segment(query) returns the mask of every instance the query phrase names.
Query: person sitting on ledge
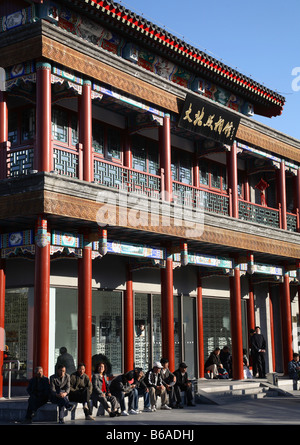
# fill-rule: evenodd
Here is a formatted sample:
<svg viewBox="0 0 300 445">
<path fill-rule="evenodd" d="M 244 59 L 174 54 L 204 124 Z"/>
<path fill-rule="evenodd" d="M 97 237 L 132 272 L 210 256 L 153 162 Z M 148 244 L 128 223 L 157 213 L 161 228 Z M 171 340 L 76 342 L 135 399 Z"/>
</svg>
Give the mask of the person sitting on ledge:
<svg viewBox="0 0 300 445">
<path fill-rule="evenodd" d="M 70 375 L 66 373 L 66 368 L 63 364 L 57 367 L 57 372 L 50 377 L 50 400 L 53 404 L 57 404 L 59 408 L 59 423 L 63 424 L 64 422 L 65 409 L 71 411 L 75 408 L 75 404 L 70 403 L 69 399 L 70 387 Z"/>
<path fill-rule="evenodd" d="M 28 384 L 27 391 L 29 395 L 27 413 L 26 411 L 25 423 L 32 423 L 32 418 L 35 414 L 37 410 L 48 402 L 49 397 L 49 393 L 50 387 L 49 380 L 43 373 L 43 367 L 39 366 L 35 368 L 35 373 L 34 377 L 30 379 Z"/>
<path fill-rule="evenodd" d="M 82 362 L 78 366 L 77 371 L 73 373 L 70 377 L 70 391 L 69 398 L 71 402 L 79 403 L 83 403 L 83 408 L 85 415 L 85 420 L 93 420 L 91 415 L 92 413 L 90 405 L 90 399 L 92 391 L 92 384 L 88 376 L 85 372 L 85 366 Z"/>
<path fill-rule="evenodd" d="M 179 407 L 179 408 L 183 408 L 181 401 L 181 396 L 180 392 L 183 391 L 186 393 L 187 406 L 195 406 L 193 402 L 192 383 L 188 378 L 187 369 L 187 365 L 183 362 L 179 364 L 179 368 L 174 372 L 174 376 L 176 377 L 176 382 L 174 388 L 176 403 Z"/>
<path fill-rule="evenodd" d="M 106 376 L 106 370 L 107 368 L 105 362 L 99 362 L 96 366 L 96 371 L 93 375 L 92 380 L 93 391 L 92 389 L 92 399 L 94 406 L 98 406 L 97 405 L 98 400 L 103 407 L 108 413 L 110 417 L 114 417 L 119 415 L 118 408 L 119 410 L 119 404 L 115 396 L 112 395 L 109 389 L 109 385 Z"/>
<path fill-rule="evenodd" d="M 205 363 L 205 370 L 207 371 L 211 371 L 213 374 L 213 378 L 217 380 L 219 373 L 219 368 L 223 369 L 223 366 L 220 359 L 220 348 L 216 347 L 212 353 L 209 356 Z"/>
</svg>

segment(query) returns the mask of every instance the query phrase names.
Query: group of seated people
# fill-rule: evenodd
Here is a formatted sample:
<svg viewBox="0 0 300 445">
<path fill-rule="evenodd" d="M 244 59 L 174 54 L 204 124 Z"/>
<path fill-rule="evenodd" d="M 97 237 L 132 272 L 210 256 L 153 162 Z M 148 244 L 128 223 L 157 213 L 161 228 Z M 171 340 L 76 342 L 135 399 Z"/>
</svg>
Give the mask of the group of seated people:
<svg viewBox="0 0 300 445">
<path fill-rule="evenodd" d="M 123 416 L 139 413 L 138 402 L 141 395 L 144 401 L 144 412 L 152 412 L 157 410 L 157 396 L 161 397 L 161 409 L 170 410 L 174 408 L 183 408 L 181 397 L 181 391 L 185 391 L 187 406 L 194 406 L 193 401 L 192 383 L 188 378 L 186 363 L 180 363 L 178 368 L 173 374 L 169 369 L 169 359 L 161 359 L 160 363 L 156 361 L 146 373 L 140 368 L 119 375 L 108 381 L 106 374 L 106 364 L 103 360 L 97 364 L 91 380 L 86 373 L 84 364 L 80 363 L 75 371 L 71 375 L 66 372 L 66 366 L 62 364 L 58 365 L 55 373 L 49 379 L 44 376 L 42 367 L 37 367 L 34 376 L 29 382 L 27 390 L 29 397 L 25 422 L 30 423 L 37 410 L 49 401 L 57 405 L 59 409 L 59 423 L 64 423 L 65 412 L 73 410 L 78 402 L 82 404 L 86 420 L 93 420 L 92 409 L 100 404 L 108 412 L 110 417 Z M 126 409 L 126 398 L 128 407 Z"/>
<path fill-rule="evenodd" d="M 223 376 L 228 379 L 231 375 L 232 367 L 232 359 L 230 351 L 228 346 L 223 346 L 222 350 L 217 346 L 210 354 L 206 361 L 204 366 L 206 372 L 209 371 L 211 372 L 214 379 L 221 378 L 219 377 Z"/>
<path fill-rule="evenodd" d="M 210 372 L 212 378 L 217 379 L 224 379 L 232 378 L 232 372 L 233 368 L 232 363 L 232 356 L 230 350 L 228 346 L 225 346 L 221 349 L 217 346 L 210 354 L 206 361 L 204 366 L 205 372 Z M 244 378 L 248 379 L 248 378 L 252 379 L 253 375 L 250 369 L 249 364 L 249 360 L 247 354 L 247 350 L 243 348 L 243 364 Z"/>
</svg>

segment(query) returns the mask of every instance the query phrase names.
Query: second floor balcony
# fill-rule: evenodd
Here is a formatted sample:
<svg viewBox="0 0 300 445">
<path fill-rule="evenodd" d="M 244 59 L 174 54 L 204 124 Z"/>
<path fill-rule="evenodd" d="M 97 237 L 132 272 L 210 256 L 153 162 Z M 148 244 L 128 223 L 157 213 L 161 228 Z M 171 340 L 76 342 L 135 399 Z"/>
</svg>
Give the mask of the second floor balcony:
<svg viewBox="0 0 300 445">
<path fill-rule="evenodd" d="M 92 182 L 107 190 L 124 191 L 139 197 L 145 197 L 157 200 L 164 200 L 164 182 L 165 170 L 159 166 L 159 162 L 155 163 L 155 168 L 149 169 L 149 159 L 147 155 L 142 161 L 133 155 L 133 164 L 136 168 L 124 165 L 122 147 L 119 147 L 120 159 L 111 157 L 107 160 L 94 146 L 92 153 Z M 197 209 L 201 207 L 204 211 L 220 216 L 233 217 L 233 199 L 232 190 L 228 185 L 228 169 L 225 165 L 210 162 L 211 167 L 219 167 L 219 174 L 215 175 L 216 182 L 219 183 L 219 188 L 213 187 L 211 181 L 206 184 L 202 181 L 196 186 L 188 182 L 195 182 L 186 179 L 187 175 L 193 176 L 194 165 L 185 168 L 185 176 L 176 177 L 175 173 L 176 167 L 175 160 L 172 158 L 172 190 L 170 198 L 174 204 L 188 208 Z M 281 203 L 271 206 L 266 203 L 253 202 L 245 193 L 245 183 L 240 182 L 237 186 L 238 192 L 238 218 L 244 221 L 293 232 L 299 232 L 299 208 L 285 213 L 286 227 L 282 226 L 282 208 Z M 14 178 L 29 175 L 36 171 L 36 157 L 37 149 L 34 139 L 25 144 L 18 145 L 7 142 L 1 152 L 1 178 Z M 82 145 L 77 142 L 73 145 L 63 144 L 56 139 L 52 139 L 51 155 L 53 168 L 51 172 L 66 177 L 83 180 L 83 154 Z M 202 160 L 196 167 L 201 172 L 201 165 L 207 165 L 206 159 Z M 255 190 L 253 194 L 255 199 Z"/>
</svg>

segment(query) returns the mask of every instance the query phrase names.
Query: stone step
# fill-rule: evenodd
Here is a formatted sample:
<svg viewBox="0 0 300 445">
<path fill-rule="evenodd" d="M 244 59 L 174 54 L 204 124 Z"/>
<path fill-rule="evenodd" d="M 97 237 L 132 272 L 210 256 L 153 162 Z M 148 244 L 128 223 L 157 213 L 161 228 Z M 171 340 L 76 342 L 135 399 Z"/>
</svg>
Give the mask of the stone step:
<svg viewBox="0 0 300 445">
<path fill-rule="evenodd" d="M 263 398 L 270 395 L 274 392 L 272 395 L 278 395 L 277 389 L 267 384 L 262 384 L 261 382 L 257 382 L 253 381 L 253 382 L 230 383 L 221 385 L 211 385 L 207 387 L 202 386 L 200 390 L 199 386 L 195 397 L 196 404 L 197 403 L 215 404 L 220 405 L 237 401 L 249 399 L 249 398 L 254 399 Z"/>
<path fill-rule="evenodd" d="M 10 421 L 11 422 L 22 422 L 25 418 L 27 407 L 27 397 L 16 400 L 13 399 L 9 400 L 4 399 L 0 400 L 0 420 Z M 33 419 L 34 422 L 58 422 L 58 409 L 56 405 L 49 402 L 39 409 Z M 77 404 L 75 408 L 72 412 L 65 411 L 65 421 L 74 420 L 85 419 L 85 415 L 81 404 Z M 99 403 L 97 408 L 93 406 L 92 417 L 103 416 L 110 416 L 108 414 Z M 144 407 L 143 398 L 139 397 L 139 410 L 143 411 Z M 161 408 L 160 398 L 157 399 L 157 408 Z"/>
</svg>

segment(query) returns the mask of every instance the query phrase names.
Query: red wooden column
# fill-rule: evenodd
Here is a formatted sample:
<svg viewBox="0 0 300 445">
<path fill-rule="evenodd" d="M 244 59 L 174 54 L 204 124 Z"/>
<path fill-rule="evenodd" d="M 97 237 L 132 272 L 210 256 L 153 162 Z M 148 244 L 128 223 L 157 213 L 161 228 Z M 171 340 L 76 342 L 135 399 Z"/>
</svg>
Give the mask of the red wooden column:
<svg viewBox="0 0 300 445">
<path fill-rule="evenodd" d="M 160 165 L 164 171 L 162 188 L 164 191 L 164 195 L 162 198 L 170 203 L 172 200 L 172 182 L 171 159 L 171 134 L 170 119 L 170 115 L 166 114 L 163 119 L 163 126 L 159 130 L 160 159 Z"/>
<path fill-rule="evenodd" d="M 255 310 L 254 291 L 252 279 L 250 276 L 249 281 L 249 288 L 248 295 L 249 297 L 247 301 L 247 314 L 248 334 L 248 342 L 250 346 L 251 337 L 250 334 L 250 329 L 254 329 L 256 324 L 255 321 Z M 249 359 L 250 365 L 252 365 L 252 357 L 250 354 Z"/>
<path fill-rule="evenodd" d="M 7 175 L 7 169 L 6 164 L 7 154 L 8 132 L 8 115 L 7 100 L 6 102 L 7 97 L 7 93 L 3 91 L 0 91 L 0 179 L 5 179 Z"/>
<path fill-rule="evenodd" d="M 253 283 L 251 277 L 249 280 L 249 291 L 248 293 L 249 297 L 247 301 L 247 316 L 248 326 L 249 330 L 255 328 L 255 309 L 254 294 Z"/>
<path fill-rule="evenodd" d="M 83 362 L 86 367 L 86 373 L 91 379 L 92 369 L 92 247 L 88 239 L 88 234 L 84 234 L 84 245 L 82 251 L 82 258 L 79 258 L 78 263 L 78 363 Z"/>
<path fill-rule="evenodd" d="M 231 190 L 232 196 L 232 217 L 237 218 L 239 217 L 238 196 L 238 179 L 237 156 L 237 147 L 236 142 L 234 142 L 231 147 L 230 151 L 227 156 L 228 164 L 227 168 L 229 177 L 229 186 Z"/>
<path fill-rule="evenodd" d="M 193 166 L 193 186 L 197 188 L 199 188 L 200 184 L 200 173 L 199 164 L 198 151 L 200 146 L 200 142 L 198 142 L 194 144 Z"/>
<path fill-rule="evenodd" d="M 127 134 L 125 137 L 124 157 L 124 166 L 130 168 L 132 168 L 132 153 L 130 139 L 129 135 Z"/>
<path fill-rule="evenodd" d="M 233 379 L 237 380 L 241 380 L 244 378 L 243 371 L 243 350 L 242 327 L 241 300 L 240 273 L 239 266 L 237 263 L 234 268 L 234 276 L 230 278 L 230 300 L 231 322 L 232 350 L 232 357 Z"/>
<path fill-rule="evenodd" d="M 275 347 L 274 328 L 274 316 L 273 305 L 272 290 L 270 284 L 269 287 L 269 300 L 270 320 L 270 328 L 271 338 L 272 358 L 272 367 L 274 373 L 276 369 L 275 351 Z"/>
<path fill-rule="evenodd" d="M 161 270 L 161 277 L 162 281 L 161 286 L 161 305 L 162 309 L 161 314 L 162 338 L 162 352 L 163 356 L 169 358 L 169 366 L 170 370 L 175 371 L 175 358 L 174 335 L 174 309 L 173 286 L 173 262 L 172 255 L 168 249 L 167 253 L 166 268 Z"/>
<path fill-rule="evenodd" d="M 279 176 L 279 202 L 281 205 L 281 228 L 285 230 L 287 230 L 287 218 L 286 197 L 286 178 L 285 167 L 285 163 L 283 160 L 280 165 Z"/>
<path fill-rule="evenodd" d="M 36 65 L 36 130 L 35 167 L 40 172 L 48 172 L 52 170 L 53 163 L 51 135 L 52 134 L 51 111 L 51 65 L 47 63 L 41 62 Z"/>
<path fill-rule="evenodd" d="M 284 281 L 281 285 L 281 317 L 282 339 L 283 360 L 284 368 L 284 374 L 288 375 L 288 362 L 292 360 L 293 355 L 292 344 L 292 322 L 291 317 L 290 294 L 290 290 L 289 277 L 288 272 L 284 272 Z"/>
<path fill-rule="evenodd" d="M 90 182 L 94 180 L 93 165 L 92 140 L 92 110 L 91 87 L 91 81 L 84 81 L 82 89 L 82 95 L 79 99 L 79 141 L 82 145 L 83 155 L 83 180 Z"/>
<path fill-rule="evenodd" d="M 128 264 L 126 272 L 126 289 L 124 295 L 124 371 L 125 373 L 133 369 L 134 369 L 134 309 L 133 292 L 133 288 L 132 273 Z"/>
<path fill-rule="evenodd" d="M 198 325 L 197 323 L 198 341 L 198 378 L 204 378 L 204 367 L 205 363 L 204 352 L 203 327 L 203 309 L 202 286 L 202 282 L 200 274 L 200 270 L 198 268 L 197 275 L 197 317 Z"/>
<path fill-rule="evenodd" d="M 5 287 L 6 281 L 5 264 L 5 260 L 0 259 L 0 264 L 0 371 L 1 369 L 0 376 L 0 398 L 4 397 L 3 396 L 3 375 L 2 371 L 3 367 L 3 353 L 5 346 Z"/>
<path fill-rule="evenodd" d="M 44 370 L 45 375 L 48 376 L 49 350 L 49 304 L 50 282 L 50 245 L 47 220 L 42 215 L 38 219 L 36 227 L 35 250 L 35 266 L 34 289 L 34 328 L 33 365 L 33 369 L 37 366 L 42 366 Z"/>
</svg>

